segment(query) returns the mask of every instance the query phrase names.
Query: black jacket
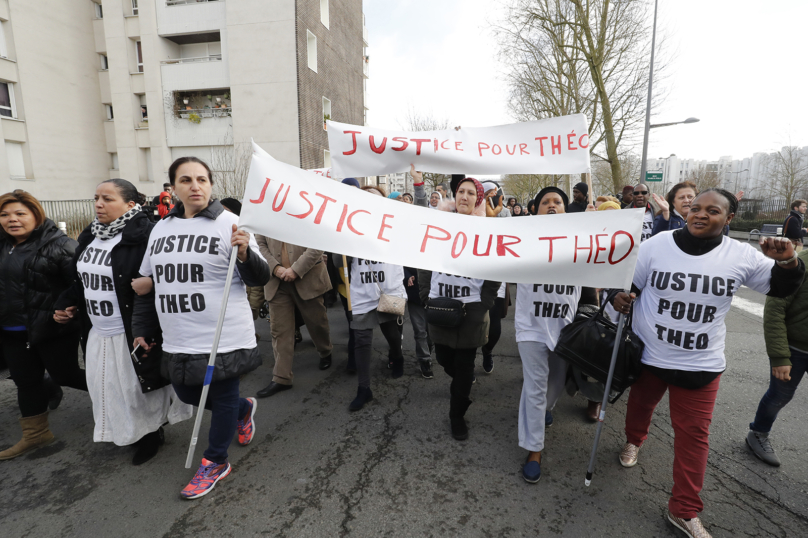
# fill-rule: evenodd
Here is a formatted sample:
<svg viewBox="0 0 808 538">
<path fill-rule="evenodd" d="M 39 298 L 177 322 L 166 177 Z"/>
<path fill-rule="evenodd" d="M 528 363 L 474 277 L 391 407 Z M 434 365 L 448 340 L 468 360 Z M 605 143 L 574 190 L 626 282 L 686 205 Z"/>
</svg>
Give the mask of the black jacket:
<svg viewBox="0 0 808 538">
<path fill-rule="evenodd" d="M 792 210 L 784 222 L 783 229 L 783 236 L 793 240 L 803 240 L 801 239 L 807 235 L 803 228 L 803 216 L 798 210 Z"/>
<path fill-rule="evenodd" d="M 165 352 L 162 366 L 164 375 L 174 383 L 188 385 L 200 385 L 204 383 L 209 354 L 174 354 Z M 212 380 L 217 381 L 237 377 L 253 370 L 262 364 L 262 359 L 257 347 L 250 349 L 243 349 L 223 354 L 217 354 Z M 132 318 L 132 332 L 134 336 L 151 337 L 155 338 L 162 334 L 154 302 L 154 290 L 149 295 L 135 296 Z M 248 248 L 246 262 L 237 261 L 236 266 L 242 281 L 248 286 L 263 286 L 270 280 L 270 271 L 267 262 Z M 193 217 L 216 220 L 225 209 L 218 200 L 212 200 L 208 207 Z M 164 220 L 169 221 L 173 218 L 184 218 L 184 208 L 182 203 L 177 203 Z"/>
<path fill-rule="evenodd" d="M 416 268 L 404 267 L 404 286 L 406 291 L 408 304 L 419 306 L 424 306 L 420 298 L 420 293 L 418 275 L 418 271 Z M 408 286 L 408 282 L 411 277 L 415 277 L 413 286 Z"/>
<path fill-rule="evenodd" d="M 117 300 L 122 317 L 129 351 L 133 350 L 132 318 L 134 309 L 135 293 L 131 285 L 132 280 L 139 276 L 138 270 L 147 249 L 149 236 L 154 225 L 144 212 L 135 215 L 127 224 L 121 233 L 121 240 L 112 250 L 112 263 L 113 281 Z M 72 286 L 60 297 L 56 308 L 62 310 L 69 306 L 76 306 L 81 314 L 82 332 L 82 342 L 84 346 L 92 324 L 85 307 L 84 289 L 77 269 L 77 263 L 82 254 L 94 239 L 89 226 L 78 236 L 78 245 L 72 264 L 74 280 Z M 138 353 L 139 363 L 132 363 L 139 380 L 142 392 L 146 393 L 166 386 L 169 382 L 160 375 L 161 350 L 162 336 L 158 330 L 153 339 L 156 344 L 145 357 Z M 152 300 L 143 306 L 154 308 L 153 293 Z"/>
<path fill-rule="evenodd" d="M 6 304 L 17 304 L 22 307 L 23 317 L 28 333 L 28 341 L 33 344 L 58 336 L 79 330 L 78 323 L 72 322 L 62 325 L 55 322 L 53 318 L 57 297 L 70 286 L 73 279 L 71 264 L 77 242 L 64 234 L 49 218 L 34 231 L 24 243 L 13 249 L 27 250 L 27 256 L 8 254 L 14 245 L 7 235 L 0 239 L 0 248 L 4 249 L 0 271 L 3 301 Z M 15 278 L 15 275 L 22 275 L 22 279 Z"/>
</svg>

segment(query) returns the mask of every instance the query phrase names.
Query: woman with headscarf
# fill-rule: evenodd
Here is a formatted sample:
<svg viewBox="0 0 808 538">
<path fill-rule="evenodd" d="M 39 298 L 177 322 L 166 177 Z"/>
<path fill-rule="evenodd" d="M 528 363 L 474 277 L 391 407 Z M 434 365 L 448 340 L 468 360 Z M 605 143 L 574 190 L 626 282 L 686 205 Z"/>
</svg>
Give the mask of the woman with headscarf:
<svg viewBox="0 0 808 538">
<path fill-rule="evenodd" d="M 541 478 L 541 459 L 549 413 L 563 392 L 567 376 L 567 363 L 553 352 L 562 329 L 572 321 L 580 304 L 597 305 L 597 295 L 593 288 L 545 284 L 521 284 L 517 285 L 515 320 L 516 339 L 523 368 L 523 384 L 519 409 L 518 429 L 519 446 L 529 451 L 522 472 L 523 480 L 536 484 Z M 569 199 L 561 189 L 550 186 L 541 190 L 535 198 L 538 216 L 565 214 Z"/>
<path fill-rule="evenodd" d="M 401 196 L 401 193 L 398 191 L 394 191 L 387 195 L 387 198 L 398 201 Z"/>
<path fill-rule="evenodd" d="M 471 403 L 469 396 L 474 377 L 474 364 L 478 348 L 487 342 L 490 321 L 488 312 L 495 301 L 500 282 L 469 278 L 424 270 L 419 270 L 420 297 L 429 309 L 430 299 L 447 296 L 447 290 L 463 289 L 462 297 L 451 297 L 464 304 L 465 314 L 459 326 L 450 328 L 429 323 L 429 333 L 435 345 L 436 360 L 452 378 L 449 416 L 452 435 L 457 440 L 468 439 L 468 429 L 464 416 Z M 461 215 L 485 216 L 484 189 L 481 183 L 472 177 L 459 180 L 455 194 L 456 212 Z"/>
<path fill-rule="evenodd" d="M 521 205 L 522 204 L 517 203 L 513 205 L 513 215 L 514 217 L 523 216 L 523 209 Z"/>
<path fill-rule="evenodd" d="M 139 466 L 154 457 L 164 442 L 163 424 L 179 422 L 192 416 L 192 406 L 180 403 L 170 385 L 160 374 L 162 337 L 157 336 L 149 353 L 136 352 L 134 361 L 130 353 L 133 348 L 132 321 L 135 293 L 130 282 L 139 277 L 138 268 L 146 251 L 150 233 L 154 226 L 136 201 L 138 194 L 134 184 L 122 179 L 111 179 L 98 184 L 95 196 L 96 219 L 78 236 L 78 245 L 71 267 L 74 272 L 73 286 L 60 297 L 54 317 L 58 323 L 68 323 L 79 311 L 84 327 L 86 374 L 95 423 L 93 442 L 111 442 L 118 446 L 137 446 L 132 463 Z"/>
<path fill-rule="evenodd" d="M 428 207 L 432 209 L 437 209 L 442 199 L 440 192 L 436 191 L 430 195 Z"/>
</svg>

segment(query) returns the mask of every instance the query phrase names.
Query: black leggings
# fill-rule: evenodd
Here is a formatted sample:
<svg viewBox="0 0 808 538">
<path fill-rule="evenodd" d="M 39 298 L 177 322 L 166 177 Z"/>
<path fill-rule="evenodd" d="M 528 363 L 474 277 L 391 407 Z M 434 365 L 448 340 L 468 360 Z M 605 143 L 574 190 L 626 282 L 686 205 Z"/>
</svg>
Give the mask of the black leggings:
<svg viewBox="0 0 808 538">
<path fill-rule="evenodd" d="M 497 297 L 493 306 L 489 311 L 490 325 L 489 330 L 488 341 L 482 348 L 483 351 L 487 353 L 491 353 L 499 340 L 502 332 L 501 327 L 502 312 L 504 311 L 505 302 L 504 298 Z"/>
<path fill-rule="evenodd" d="M 71 387 L 80 390 L 87 391 L 85 371 L 80 368 L 78 362 L 78 348 L 80 336 L 78 332 L 48 339 L 33 345 L 28 343 L 28 331 L 2 331 L 1 336 L 3 353 L 11 375 L 18 389 L 18 403 L 22 417 L 28 417 L 42 414 L 47 410 L 48 402 L 57 386 L 44 383 L 43 379 L 46 369 L 56 385 Z"/>
<path fill-rule="evenodd" d="M 450 389 L 450 417 L 463 417 L 467 409 L 472 402 L 469 397 L 474 377 L 474 365 L 477 348 L 471 348 L 455 349 L 445 345 L 435 344 L 436 361 L 443 367 L 446 374 L 452 378 Z"/>
<path fill-rule="evenodd" d="M 373 329 L 357 329 L 353 331 L 355 335 L 355 355 L 358 377 L 358 385 L 361 387 L 369 388 L 370 384 L 370 367 L 372 351 Z M 381 331 L 387 342 L 389 347 L 388 358 L 392 361 L 403 361 L 402 342 L 403 326 L 398 324 L 396 320 L 393 320 L 379 324 Z"/>
</svg>

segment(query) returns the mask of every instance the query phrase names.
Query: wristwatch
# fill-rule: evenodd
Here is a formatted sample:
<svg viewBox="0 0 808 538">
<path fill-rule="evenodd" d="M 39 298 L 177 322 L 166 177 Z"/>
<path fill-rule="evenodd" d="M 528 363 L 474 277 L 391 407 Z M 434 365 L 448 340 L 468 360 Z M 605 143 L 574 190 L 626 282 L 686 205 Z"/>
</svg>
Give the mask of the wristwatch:
<svg viewBox="0 0 808 538">
<path fill-rule="evenodd" d="M 776 261 L 777 265 L 784 266 L 789 264 L 794 261 L 798 259 L 798 255 L 795 251 L 795 254 L 790 259 L 782 261 Z"/>
</svg>

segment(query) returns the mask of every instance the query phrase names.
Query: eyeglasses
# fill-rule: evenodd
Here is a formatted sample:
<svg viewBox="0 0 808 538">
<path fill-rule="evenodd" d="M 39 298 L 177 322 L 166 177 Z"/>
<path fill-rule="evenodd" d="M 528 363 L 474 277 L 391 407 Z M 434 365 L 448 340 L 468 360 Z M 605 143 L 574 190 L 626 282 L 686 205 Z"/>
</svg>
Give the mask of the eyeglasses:
<svg viewBox="0 0 808 538">
<path fill-rule="evenodd" d="M 637 190 L 633 191 L 633 194 L 647 195 L 648 193 L 648 191 L 635 191 Z"/>
</svg>

